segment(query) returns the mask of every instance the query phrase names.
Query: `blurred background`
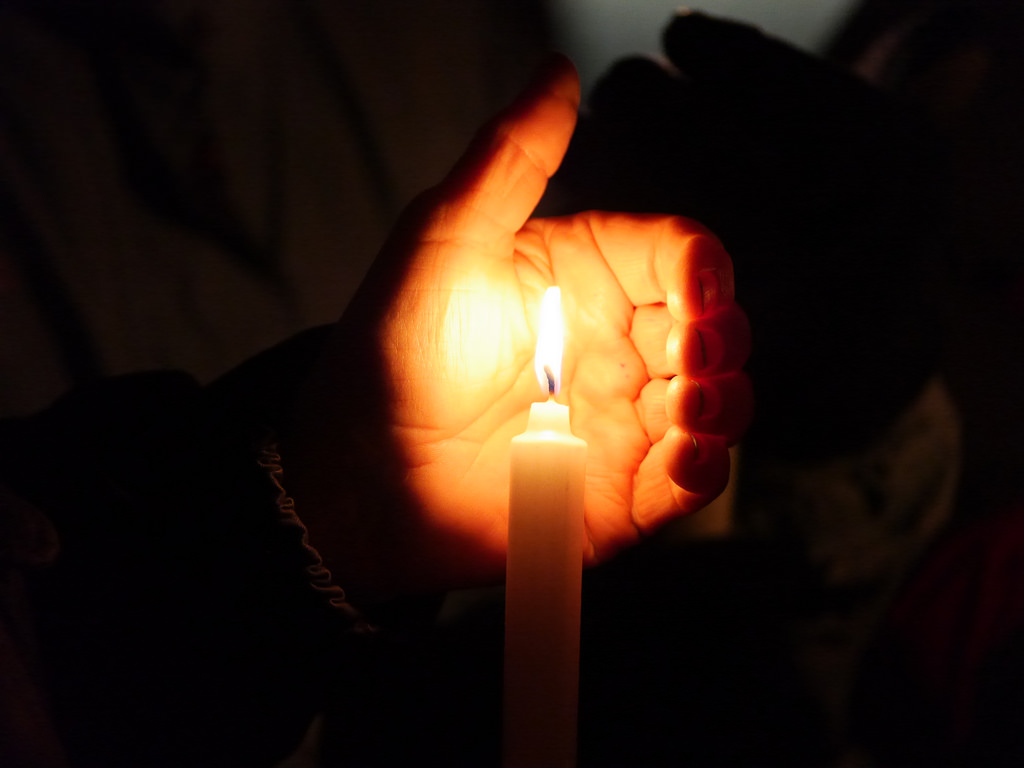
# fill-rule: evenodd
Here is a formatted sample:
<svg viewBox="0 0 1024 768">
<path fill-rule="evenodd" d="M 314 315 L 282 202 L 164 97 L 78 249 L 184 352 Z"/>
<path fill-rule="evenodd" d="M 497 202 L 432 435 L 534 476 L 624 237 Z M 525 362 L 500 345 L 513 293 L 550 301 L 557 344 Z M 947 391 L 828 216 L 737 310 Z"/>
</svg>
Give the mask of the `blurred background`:
<svg viewBox="0 0 1024 768">
<path fill-rule="evenodd" d="M 681 8 L 754 25 L 802 50 L 823 55 L 857 6 L 856 0 L 783 0 L 779 2 L 751 2 L 747 0 L 715 0 L 682 4 L 664 1 L 623 2 L 619 0 L 549 0 L 548 9 L 552 34 L 557 45 L 571 56 L 580 70 L 584 91 L 587 92 L 615 59 L 638 54 L 660 55 L 661 50 L 660 35 L 668 19 Z"/>
<path fill-rule="evenodd" d="M 660 32 L 676 8 L 669 2 L 572 1 L 327 3 L 232 0 L 223 3 L 5 0 L 0 6 L 4 19 L 4 233 L 0 278 L 3 337 L 0 343 L 0 414 L 19 414 L 42 407 L 68 386 L 91 376 L 157 367 L 182 367 L 207 380 L 295 330 L 337 318 L 402 205 L 443 175 L 477 127 L 516 92 L 546 49 L 562 49 L 578 64 L 586 90 L 619 56 L 658 52 Z M 712 2 L 693 6 L 756 23 L 805 49 L 820 52 L 836 32 L 852 2 L 781 1 L 772 3 Z"/>
<path fill-rule="evenodd" d="M 750 312 L 756 340 L 751 370 L 763 404 L 725 506 L 672 528 L 640 551 L 587 576 L 581 765 L 670 764 L 681 755 L 695 765 L 883 765 L 885 752 L 852 722 L 862 665 L 898 595 L 929 553 L 974 524 L 1020 507 L 1024 486 L 1024 157 L 1024 14 L 1017 3 L 944 0 L 724 0 L 689 4 L 692 10 L 744 22 L 874 86 L 928 119 L 944 148 L 941 178 L 949 204 L 907 249 L 917 260 L 900 262 L 901 241 L 879 239 L 879 249 L 823 248 L 819 261 L 841 264 L 820 313 L 791 317 L 794 329 L 863 328 L 863 348 L 803 343 L 778 330 L 779 307 L 795 308 L 820 286 L 780 249 L 766 262 L 752 234 L 723 207 L 720 232 L 736 263 L 737 298 Z M 0 0 L 0 417 L 28 414 L 95 377 L 156 368 L 180 368 L 207 382 L 294 332 L 337 319 L 405 203 L 444 174 L 481 123 L 517 92 L 547 50 L 562 49 L 576 61 L 588 97 L 618 58 L 640 55 L 664 62 L 661 36 L 677 7 L 659 0 L 448 0 L 333 3 L 323 0 Z M 403 765 L 415 749 L 448 765 L 486 763 L 496 738 L 493 701 L 501 616 L 485 595 L 451 600 L 436 634 L 424 645 L 403 649 L 377 699 L 376 729 L 359 734 L 380 763 Z M 913 293 L 918 273 L 931 292 L 933 316 L 916 315 L 914 352 L 903 356 L 904 338 L 880 321 L 902 287 Z M 637 182 L 625 156 L 604 159 L 574 141 L 575 160 L 622 194 Z M 582 190 L 569 171 L 556 182 L 549 211 L 593 206 L 600 189 Z M 941 746 L 952 703 L 939 695 L 935 717 L 904 729 Z M 727 130 L 742 129 L 748 149 L 766 127 L 735 102 Z M 886 184 L 844 191 L 849 198 L 886 203 L 886 191 L 904 182 L 895 166 Z M 708 168 L 729 165 L 729 147 L 682 146 Z M 600 110 L 584 106 L 584 121 L 599 134 L 606 126 Z M 333 723 L 335 757 L 353 726 Z M 966 607 L 958 631 L 984 633 Z M 922 685 L 918 680 L 884 694 L 895 702 Z M 663 175 L 684 188 L 693 181 L 670 165 Z M 980 595 L 964 585 L 958 605 L 975 605 Z M 793 381 L 782 374 L 796 365 L 813 377 Z M 893 764 L 937 765 L 929 757 Z M 816 368 L 839 374 L 814 380 Z"/>
</svg>

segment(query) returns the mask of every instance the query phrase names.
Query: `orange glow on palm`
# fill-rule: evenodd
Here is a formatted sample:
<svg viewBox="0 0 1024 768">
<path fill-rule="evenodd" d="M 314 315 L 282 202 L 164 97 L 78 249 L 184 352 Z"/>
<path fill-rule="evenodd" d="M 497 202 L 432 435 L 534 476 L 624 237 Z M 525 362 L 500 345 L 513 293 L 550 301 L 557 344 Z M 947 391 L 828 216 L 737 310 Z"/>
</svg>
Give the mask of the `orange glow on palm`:
<svg viewBox="0 0 1024 768">
<path fill-rule="evenodd" d="M 578 80 L 568 61 L 557 62 L 507 110 L 481 132 L 447 179 L 409 207 L 335 332 L 334 357 L 325 356 L 293 444 L 299 456 L 348 455 L 346 486 L 330 461 L 319 461 L 315 471 L 293 473 L 295 494 L 313 537 L 332 538 L 334 555 L 326 562 L 347 590 L 381 596 L 494 582 L 504 573 L 510 440 L 525 429 L 529 409 L 539 392 L 566 385 L 575 433 L 589 444 L 585 507 L 588 563 L 603 559 L 675 516 L 701 508 L 723 488 L 729 470 L 724 436 L 743 428 L 718 417 L 696 424 L 678 401 L 672 387 L 699 373 L 685 370 L 698 324 L 727 351 L 709 370 L 702 387 L 719 389 L 749 410 L 750 394 L 740 371 L 750 334 L 733 302 L 731 262 L 714 237 L 696 223 L 675 217 L 590 213 L 556 219 L 529 219 L 570 142 L 579 102 Z M 542 305 L 557 333 L 531 330 Z M 707 303 L 699 275 L 713 273 L 717 294 Z M 370 371 L 378 379 L 353 381 L 351 370 Z M 705 447 L 698 467 L 694 450 L 699 437 Z M 562 350 L 561 324 L 573 342 Z M 694 425 L 707 431 L 708 439 L 691 435 Z M 559 286 L 545 302 L 540 298 L 554 283 Z"/>
</svg>

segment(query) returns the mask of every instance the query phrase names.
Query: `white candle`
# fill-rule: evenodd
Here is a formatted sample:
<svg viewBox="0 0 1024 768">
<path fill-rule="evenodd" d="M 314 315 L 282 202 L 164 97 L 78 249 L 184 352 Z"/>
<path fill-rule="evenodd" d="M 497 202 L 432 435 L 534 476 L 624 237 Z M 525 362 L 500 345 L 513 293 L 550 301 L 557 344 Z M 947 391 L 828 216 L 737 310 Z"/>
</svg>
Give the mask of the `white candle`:
<svg viewBox="0 0 1024 768">
<path fill-rule="evenodd" d="M 561 365 L 562 329 L 559 289 L 550 287 L 544 297 L 535 365 L 540 383 L 550 400 L 532 405 L 526 432 L 512 439 L 506 591 L 503 724 L 504 768 L 574 767 L 576 752 L 580 610 L 584 524 L 583 519 L 586 443 L 570 433 L 569 408 L 550 399 L 558 391 Z"/>
</svg>

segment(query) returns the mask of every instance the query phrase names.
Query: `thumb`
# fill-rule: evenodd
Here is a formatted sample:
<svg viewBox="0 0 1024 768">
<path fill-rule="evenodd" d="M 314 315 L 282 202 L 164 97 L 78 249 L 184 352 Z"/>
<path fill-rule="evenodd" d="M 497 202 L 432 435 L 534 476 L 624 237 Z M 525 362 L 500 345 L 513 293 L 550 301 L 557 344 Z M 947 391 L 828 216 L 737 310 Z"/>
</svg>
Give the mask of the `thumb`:
<svg viewBox="0 0 1024 768">
<path fill-rule="evenodd" d="M 481 128 L 462 157 L 431 196 L 440 204 L 429 234 L 446 239 L 454 238 L 492 245 L 516 233 L 530 217 L 545 191 L 548 181 L 560 165 L 575 127 L 580 99 L 579 80 L 573 64 L 561 54 L 553 54 L 541 67 L 515 101 Z"/>
</svg>

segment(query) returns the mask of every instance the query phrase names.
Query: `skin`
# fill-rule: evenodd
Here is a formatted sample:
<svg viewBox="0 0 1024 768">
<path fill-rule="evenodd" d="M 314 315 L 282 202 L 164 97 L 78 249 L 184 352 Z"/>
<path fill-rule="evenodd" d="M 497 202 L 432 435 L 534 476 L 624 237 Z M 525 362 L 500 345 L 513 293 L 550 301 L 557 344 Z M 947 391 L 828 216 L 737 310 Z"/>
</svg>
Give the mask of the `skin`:
<svg viewBox="0 0 1024 768">
<path fill-rule="evenodd" d="M 750 419 L 751 393 L 741 368 L 750 346 L 746 318 L 733 300 L 732 262 L 715 237 L 697 223 L 682 218 L 589 212 L 556 219 L 529 219 L 565 152 L 576 121 L 580 90 L 575 70 L 565 58 L 551 60 L 513 104 L 482 129 L 445 181 L 420 196 L 406 211 L 336 329 L 299 402 L 283 447 L 287 486 L 328 567 L 353 600 L 371 602 L 413 593 L 498 582 L 502 578 L 507 537 L 509 441 L 525 429 L 530 402 L 545 399 L 532 367 L 542 292 L 553 283 L 561 286 L 566 327 L 566 354 L 559 400 L 570 405 L 574 433 L 588 441 L 585 563 L 598 563 L 673 518 L 702 508 L 724 488 L 729 473 L 727 445 L 736 441 Z"/>
</svg>

